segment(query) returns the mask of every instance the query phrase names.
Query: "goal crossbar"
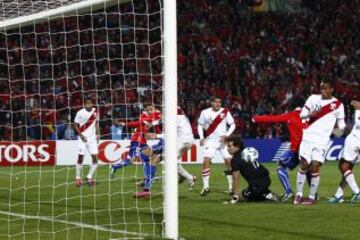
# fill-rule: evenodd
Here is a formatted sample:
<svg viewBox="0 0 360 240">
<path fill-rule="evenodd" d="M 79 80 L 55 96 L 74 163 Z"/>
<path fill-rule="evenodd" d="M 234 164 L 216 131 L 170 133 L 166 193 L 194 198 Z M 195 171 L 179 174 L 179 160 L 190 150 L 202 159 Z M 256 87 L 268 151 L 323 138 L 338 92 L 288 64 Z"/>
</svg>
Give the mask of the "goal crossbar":
<svg viewBox="0 0 360 240">
<path fill-rule="evenodd" d="M 75 13 L 80 14 L 86 12 L 90 10 L 95 11 L 105 7 L 110 7 L 114 5 L 119 4 L 130 2 L 132 0 L 85 0 L 80 2 L 76 2 L 69 5 L 63 6 L 57 8 L 51 9 L 28 15 L 16 17 L 0 21 L 0 30 L 9 30 L 9 29 L 36 23 L 49 19 L 54 19 L 58 17 L 68 16 Z"/>
</svg>

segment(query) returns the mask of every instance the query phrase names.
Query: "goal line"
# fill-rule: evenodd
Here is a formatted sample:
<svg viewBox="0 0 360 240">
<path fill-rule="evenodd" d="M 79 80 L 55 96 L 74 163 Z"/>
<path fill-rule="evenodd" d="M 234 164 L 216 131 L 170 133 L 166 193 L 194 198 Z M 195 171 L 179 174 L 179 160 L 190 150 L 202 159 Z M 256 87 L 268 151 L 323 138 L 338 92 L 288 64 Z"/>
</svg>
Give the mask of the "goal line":
<svg viewBox="0 0 360 240">
<path fill-rule="evenodd" d="M 59 219 L 55 219 L 50 217 L 43 216 L 39 216 L 27 215 L 9 212 L 3 211 L 0 210 L 0 214 L 24 219 L 39 220 L 44 221 L 55 222 L 64 224 L 73 225 L 81 228 L 85 228 L 106 232 L 117 233 L 136 236 L 145 237 L 149 237 L 154 235 L 135 232 L 131 232 L 123 230 L 109 229 L 101 226 L 88 224 L 84 223 L 68 221 Z"/>
</svg>

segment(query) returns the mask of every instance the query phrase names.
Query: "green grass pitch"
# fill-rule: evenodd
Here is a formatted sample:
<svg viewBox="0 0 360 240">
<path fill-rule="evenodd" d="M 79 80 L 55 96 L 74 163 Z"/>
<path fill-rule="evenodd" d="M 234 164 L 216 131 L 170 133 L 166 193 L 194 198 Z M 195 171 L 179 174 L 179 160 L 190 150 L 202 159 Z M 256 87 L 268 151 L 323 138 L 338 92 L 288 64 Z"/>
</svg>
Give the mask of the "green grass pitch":
<svg viewBox="0 0 360 240">
<path fill-rule="evenodd" d="M 162 227 L 162 183 L 155 183 L 153 187 L 153 195 L 151 199 L 133 199 L 132 195 L 136 189 L 135 181 L 143 175 L 140 167 L 132 166 L 118 172 L 114 181 L 108 178 L 108 167 L 99 167 L 97 174 L 98 186 L 77 188 L 73 184 L 76 169 L 64 167 L 26 167 L 0 168 L 0 239 L 60 239 L 78 240 L 105 239 L 140 239 L 138 233 L 161 236 Z M 322 200 L 315 206 L 294 206 L 290 203 L 281 204 L 271 203 L 243 203 L 235 205 L 221 205 L 229 196 L 224 192 L 227 188 L 226 178 L 222 174 L 224 169 L 223 165 L 212 165 L 211 192 L 206 198 L 198 196 L 202 186 L 199 165 L 186 165 L 186 169 L 198 176 L 198 182 L 193 192 L 188 192 L 185 183 L 179 186 L 179 195 L 180 234 L 183 239 L 300 239 L 336 240 L 345 239 L 359 239 L 358 230 L 360 219 L 360 205 L 351 206 L 347 203 L 339 205 L 326 205 L 326 197 L 330 197 L 336 189 L 340 178 L 336 163 L 326 163 L 322 169 L 319 193 Z M 281 194 L 282 190 L 276 175 L 276 164 L 265 164 L 271 173 L 272 181 L 271 191 Z M 294 185 L 296 170 L 291 173 L 292 186 Z M 347 189 L 345 197 L 350 198 L 351 193 Z M 355 169 L 356 178 L 360 180 L 360 176 Z M 242 188 L 246 187 L 245 181 L 241 181 Z"/>
</svg>

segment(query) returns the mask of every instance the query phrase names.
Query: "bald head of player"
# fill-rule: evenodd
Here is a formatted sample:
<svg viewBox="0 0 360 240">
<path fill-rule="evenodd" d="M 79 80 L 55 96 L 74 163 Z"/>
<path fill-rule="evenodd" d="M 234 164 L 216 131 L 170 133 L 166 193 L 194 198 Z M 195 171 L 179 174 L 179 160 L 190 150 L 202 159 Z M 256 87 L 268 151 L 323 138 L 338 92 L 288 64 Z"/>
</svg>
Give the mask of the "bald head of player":
<svg viewBox="0 0 360 240">
<path fill-rule="evenodd" d="M 222 99 L 218 96 L 214 96 L 211 98 L 211 102 L 212 110 L 215 111 L 219 111 L 221 107 L 222 103 Z"/>
<path fill-rule="evenodd" d="M 333 97 L 334 87 L 332 82 L 328 80 L 325 80 L 321 82 L 320 87 L 322 99 L 331 99 Z"/>
<path fill-rule="evenodd" d="M 91 98 L 86 98 L 84 102 L 84 107 L 87 111 L 91 111 L 93 106 L 93 103 Z"/>
</svg>

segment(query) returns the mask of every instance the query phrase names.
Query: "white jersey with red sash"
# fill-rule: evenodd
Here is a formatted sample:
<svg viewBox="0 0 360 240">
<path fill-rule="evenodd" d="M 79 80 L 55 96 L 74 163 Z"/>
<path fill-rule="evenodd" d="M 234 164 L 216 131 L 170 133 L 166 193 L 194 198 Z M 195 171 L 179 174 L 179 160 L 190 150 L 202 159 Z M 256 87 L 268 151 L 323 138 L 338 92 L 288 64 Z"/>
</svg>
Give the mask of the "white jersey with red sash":
<svg viewBox="0 0 360 240">
<path fill-rule="evenodd" d="M 91 111 L 88 111 L 84 108 L 77 112 L 74 121 L 75 123 L 79 124 L 79 128 L 82 134 L 88 139 L 92 138 L 96 138 L 96 123 L 99 119 L 99 115 L 95 108 L 92 108 Z"/>
<path fill-rule="evenodd" d="M 321 95 L 311 95 L 307 100 L 303 109 L 303 111 L 308 111 L 311 116 L 309 120 L 309 126 L 303 130 L 303 140 L 311 142 L 315 142 L 322 145 L 327 145 L 330 139 L 330 137 L 337 122 L 341 121 L 345 118 L 344 107 L 342 103 L 338 99 L 334 98 L 328 99 L 322 99 Z M 311 113 L 318 112 L 314 115 Z"/>
<path fill-rule="evenodd" d="M 198 120 L 199 125 L 201 125 L 205 131 L 205 135 L 206 139 L 216 141 L 220 141 L 221 137 L 227 135 L 227 131 L 228 125 L 234 124 L 234 120 L 231 114 L 228 110 L 224 108 L 220 108 L 218 111 L 214 111 L 211 107 L 202 111 Z"/>
<path fill-rule="evenodd" d="M 177 131 L 178 139 L 183 142 L 193 142 L 193 138 L 194 139 L 192 130 L 191 125 L 189 120 L 186 116 L 183 110 L 179 107 L 177 109 Z"/>
</svg>

